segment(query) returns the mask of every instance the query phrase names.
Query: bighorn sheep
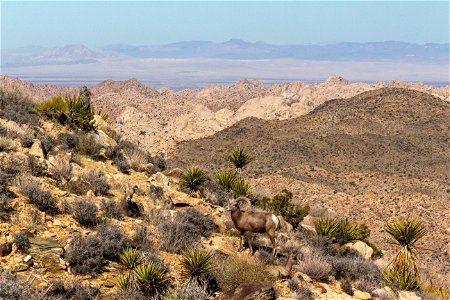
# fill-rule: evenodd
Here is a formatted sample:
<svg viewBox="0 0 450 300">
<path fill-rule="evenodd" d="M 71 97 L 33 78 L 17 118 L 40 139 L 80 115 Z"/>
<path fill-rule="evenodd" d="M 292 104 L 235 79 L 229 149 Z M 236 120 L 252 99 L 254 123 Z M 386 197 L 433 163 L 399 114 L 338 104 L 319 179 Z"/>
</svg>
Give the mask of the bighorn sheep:
<svg viewBox="0 0 450 300">
<path fill-rule="evenodd" d="M 141 210 L 138 204 L 132 199 L 134 194 L 135 194 L 137 187 L 135 186 L 129 185 L 126 187 L 125 194 L 125 198 L 127 205 L 128 209 L 131 213 L 132 216 L 140 216 L 141 214 Z"/>
<path fill-rule="evenodd" d="M 260 212 L 244 211 L 240 209 L 239 205 L 241 201 L 251 201 L 245 197 L 239 197 L 239 198 L 230 200 L 229 203 L 228 210 L 231 211 L 231 217 L 235 226 L 240 232 L 240 244 L 239 251 L 241 251 L 243 247 L 243 241 L 242 236 L 244 235 L 247 240 L 249 245 L 250 253 L 253 254 L 252 243 L 252 233 L 266 233 L 272 242 L 273 248 L 272 254 L 276 256 L 276 246 L 275 231 L 281 226 L 279 219 L 274 215 L 270 213 Z"/>
</svg>

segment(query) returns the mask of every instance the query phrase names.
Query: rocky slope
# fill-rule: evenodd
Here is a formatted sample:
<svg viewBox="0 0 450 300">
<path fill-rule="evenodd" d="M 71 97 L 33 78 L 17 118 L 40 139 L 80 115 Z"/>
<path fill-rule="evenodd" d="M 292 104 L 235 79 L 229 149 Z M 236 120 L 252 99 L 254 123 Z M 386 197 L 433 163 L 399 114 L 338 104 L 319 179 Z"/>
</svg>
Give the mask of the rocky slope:
<svg viewBox="0 0 450 300">
<path fill-rule="evenodd" d="M 135 79 L 119 82 L 108 80 L 92 87 L 94 106 L 109 113 L 110 121 L 124 137 L 139 143 L 153 153 L 164 152 L 169 156 L 177 142 L 209 136 L 247 117 L 255 117 L 267 120 L 281 120 L 294 118 L 306 114 L 327 100 L 341 98 L 350 98 L 362 92 L 385 87 L 397 87 L 418 90 L 440 98 L 449 101 L 450 93 L 449 87 L 436 88 L 417 83 L 391 82 L 382 82 L 373 84 L 361 83 L 353 83 L 338 76 L 331 76 L 325 83 L 309 84 L 298 82 L 275 84 L 267 87 L 257 81 L 243 80 L 229 86 L 209 86 L 200 90 L 189 90 L 175 91 L 165 88 L 155 90 L 142 84 Z M 76 94 L 77 88 L 43 85 L 35 85 L 3 75 L 0 78 L 0 86 L 10 89 L 16 88 L 37 101 L 41 101 L 60 94 Z"/>
<path fill-rule="evenodd" d="M 237 253 L 238 239 L 225 207 L 212 204 L 212 197 L 217 191 L 211 190 L 206 198 L 194 198 L 180 190 L 179 177 L 181 170 L 177 169 L 162 171 L 150 163 L 136 164 L 130 169 L 124 170 L 117 161 L 109 159 L 117 142 L 105 133 L 113 130 L 99 116 L 95 116 L 96 132 L 85 133 L 73 132 L 57 124 L 40 118 L 31 110 L 26 110 L 29 104 L 23 104 L 9 94 L 2 94 L 2 106 L 0 124 L 2 135 L 0 142 L 0 264 L 0 298 L 11 299 L 39 298 L 27 289 L 28 284 L 41 291 L 42 299 L 138 299 L 136 294 L 119 294 L 118 278 L 129 270 L 119 263 L 117 257 L 103 256 L 112 251 L 123 250 L 126 245 L 139 249 L 146 259 L 166 266 L 172 291 L 180 293 L 178 287 L 184 280 L 184 272 L 180 262 L 181 254 L 171 249 L 185 242 L 192 247 L 202 247 L 217 256 L 216 262 L 232 280 L 242 277 L 240 273 L 250 274 L 256 265 L 262 273 L 252 274 L 261 280 L 271 279 L 272 283 L 251 283 L 237 290 L 218 290 L 211 298 L 220 296 L 224 299 L 244 299 L 244 293 L 268 294 L 270 299 L 362 299 L 395 299 L 391 290 L 383 286 L 379 273 L 369 255 L 365 258 L 355 254 L 332 256 L 328 258 L 344 262 L 355 259 L 355 266 L 369 268 L 362 273 L 379 276 L 375 281 L 359 279 L 355 283 L 371 293 L 347 286 L 345 292 L 338 281 L 332 276 L 330 263 L 319 261 L 325 269 L 322 282 L 312 277 L 317 270 L 302 269 L 300 262 L 312 252 L 325 250 L 308 244 L 315 240 L 313 232 L 301 228 L 287 241 L 280 238 L 280 254 L 277 259 L 264 258 L 264 250 L 269 243 L 264 236 L 257 239 L 258 251 L 254 259 L 247 252 Z M 231 257 L 250 264 L 246 270 L 236 271 L 219 262 Z M 181 232 L 171 242 L 170 233 L 161 229 L 166 222 L 171 230 L 182 223 L 190 230 Z M 296 254 L 294 266 L 289 270 L 283 269 L 289 251 Z M 138 206 L 142 216 L 134 215 L 124 197 L 129 196 Z M 213 232 L 202 237 L 195 235 L 199 228 Z M 118 152 L 125 153 L 130 146 L 119 142 Z M 14 107 L 21 109 L 21 117 L 12 113 Z M 184 214 L 189 217 L 188 221 L 176 221 Z M 83 264 L 87 264 L 91 267 L 81 272 Z M 24 280 L 25 284 L 19 286 L 16 280 Z M 364 251 L 371 249 L 362 242 Z M 10 277 L 9 272 L 14 273 L 17 278 Z M 88 240 L 95 244 L 82 244 Z M 278 278 L 282 272 L 286 278 Z M 347 253 L 345 246 L 340 251 Z M 108 225 L 95 226 L 104 222 Z M 415 294 L 405 294 L 411 298 Z M 192 295 L 193 291 L 183 292 Z"/>
<path fill-rule="evenodd" d="M 373 232 L 375 240 L 385 249 L 391 249 L 385 240 L 386 236 L 382 229 L 386 221 L 401 217 L 417 218 L 426 223 L 428 231 L 421 246 L 420 257 L 422 271 L 436 281 L 449 280 L 450 266 L 450 245 L 448 239 L 450 227 L 448 215 L 448 179 L 448 129 L 450 117 L 450 107 L 448 102 L 422 92 L 395 88 L 385 88 L 363 93 L 351 98 L 329 101 L 301 117 L 283 120 L 266 120 L 255 118 L 247 118 L 209 137 L 178 144 L 173 157 L 173 163 L 179 166 L 198 165 L 208 170 L 215 170 L 229 164 L 225 156 L 237 145 L 246 146 L 255 159 L 243 172 L 250 178 L 250 185 L 254 193 L 272 195 L 287 187 L 293 192 L 297 201 L 310 204 L 317 210 L 330 209 L 338 215 L 365 222 Z"/>
</svg>

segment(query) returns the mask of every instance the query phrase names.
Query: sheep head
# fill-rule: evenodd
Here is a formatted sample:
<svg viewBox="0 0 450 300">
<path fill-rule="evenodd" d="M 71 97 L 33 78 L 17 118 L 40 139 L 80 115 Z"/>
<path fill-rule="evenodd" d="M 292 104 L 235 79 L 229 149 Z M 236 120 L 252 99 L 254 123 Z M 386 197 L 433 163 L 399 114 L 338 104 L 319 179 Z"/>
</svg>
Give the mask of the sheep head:
<svg viewBox="0 0 450 300">
<path fill-rule="evenodd" d="M 228 205 L 227 210 L 232 211 L 236 211 L 240 209 L 241 202 L 245 202 L 249 204 L 249 205 L 251 204 L 250 199 L 247 198 L 243 196 L 241 196 L 236 199 L 230 199 Z"/>
</svg>

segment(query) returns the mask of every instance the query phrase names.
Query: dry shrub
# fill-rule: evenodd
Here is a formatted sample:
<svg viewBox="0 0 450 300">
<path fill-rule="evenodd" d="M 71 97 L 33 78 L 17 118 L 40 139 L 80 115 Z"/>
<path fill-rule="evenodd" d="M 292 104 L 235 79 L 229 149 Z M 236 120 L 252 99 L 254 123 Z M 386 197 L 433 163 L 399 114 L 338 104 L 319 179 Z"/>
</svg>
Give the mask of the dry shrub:
<svg viewBox="0 0 450 300">
<path fill-rule="evenodd" d="M 28 97 L 23 95 L 17 90 L 10 90 L 0 89 L 0 107 L 3 109 L 0 109 L 0 118 L 7 119 L 15 122 L 19 124 L 27 124 L 31 126 L 39 126 L 39 117 L 34 108 L 35 105 L 32 100 Z"/>
<path fill-rule="evenodd" d="M 27 197 L 28 202 L 35 205 L 38 209 L 47 213 L 54 214 L 60 212 L 56 205 L 56 201 L 50 192 L 50 191 L 42 189 L 38 180 L 31 176 L 25 176 L 20 178 L 19 183 L 19 188 L 22 194 Z"/>
<path fill-rule="evenodd" d="M 99 221 L 97 215 L 98 209 L 96 205 L 91 201 L 87 199 L 79 199 L 74 202 L 73 207 L 73 215 L 74 219 L 80 223 L 80 225 L 93 228 Z"/>
<path fill-rule="evenodd" d="M 331 265 L 321 256 L 316 254 L 311 254 L 309 255 L 305 255 L 302 260 L 298 263 L 298 267 L 301 272 L 306 273 L 310 277 L 315 280 L 321 281 L 327 279 L 332 269 Z"/>
<path fill-rule="evenodd" d="M 15 144 L 13 140 L 7 137 L 1 136 L 0 139 L 0 152 L 6 152 L 11 151 L 16 149 Z"/>
<path fill-rule="evenodd" d="M 96 274 L 100 273 L 105 263 L 101 249 L 102 249 L 102 245 L 101 240 L 94 236 L 90 236 L 83 238 L 80 236 L 75 236 L 71 241 L 65 255 L 65 259 L 69 264 L 73 272 L 80 274 Z"/>
<path fill-rule="evenodd" d="M 260 281 L 274 280 L 272 276 L 265 265 L 253 257 L 242 257 L 232 255 L 234 256 L 227 256 L 224 260 L 222 256 L 215 259 L 217 267 L 215 271 L 215 276 L 221 290 L 225 292 L 235 288 L 242 284 Z"/>
<path fill-rule="evenodd" d="M 105 216 L 109 218 L 114 218 L 118 220 L 123 220 L 124 218 L 124 214 L 123 210 L 119 207 L 114 199 L 102 199 L 101 204 L 101 208 L 103 211 Z"/>
<path fill-rule="evenodd" d="M 100 150 L 102 149 L 102 145 L 98 143 L 94 136 L 88 134 L 82 133 L 81 132 L 78 136 L 78 143 L 75 148 L 75 151 L 83 155 L 88 156 L 94 159 L 100 159 Z"/>
</svg>

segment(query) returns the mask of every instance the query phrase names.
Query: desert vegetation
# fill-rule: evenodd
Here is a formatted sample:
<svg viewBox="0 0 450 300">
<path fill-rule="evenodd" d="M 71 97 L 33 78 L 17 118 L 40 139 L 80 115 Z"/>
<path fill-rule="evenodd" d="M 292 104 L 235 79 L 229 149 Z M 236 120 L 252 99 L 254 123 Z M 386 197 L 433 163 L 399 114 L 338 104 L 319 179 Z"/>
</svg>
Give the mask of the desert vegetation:
<svg viewBox="0 0 450 300">
<path fill-rule="evenodd" d="M 232 146 L 220 156 L 229 167 L 214 168 L 192 167 L 164 171 L 166 165 L 161 156 L 153 156 L 108 130 L 98 124 L 104 122 L 86 103 L 85 91 L 74 97 L 61 97 L 33 110 L 34 104 L 23 110 L 23 114 L 30 114 L 29 120 L 14 115 L 7 117 L 2 109 L 0 116 L 0 132 L 8 132 L 7 138 L 0 142 L 0 253 L 2 264 L 0 275 L 0 298 L 17 299 L 32 297 L 39 299 L 95 299 L 102 296 L 117 299 L 205 299 L 236 292 L 239 286 L 268 282 L 268 288 L 273 295 L 312 300 L 326 291 L 330 297 L 361 294 L 365 296 L 382 298 L 381 294 L 409 290 L 425 297 L 444 297 L 447 292 L 445 284 L 430 286 L 420 275 L 420 242 L 428 233 L 420 221 L 396 221 L 385 225 L 386 236 L 399 251 L 386 270 L 373 263 L 383 253 L 372 242 L 371 232 L 363 222 L 317 214 L 306 202 L 295 201 L 295 195 L 288 186 L 271 195 L 259 193 L 251 175 L 258 162 L 253 147 Z M 238 252 L 241 231 L 253 234 L 248 240 L 249 251 Z M 8 110 L 21 101 L 21 96 L 3 93 L 11 101 Z M 251 219 L 265 223 L 257 228 L 245 229 Z M 35 284 L 25 280 L 32 274 L 46 273 L 45 280 L 37 275 Z M 281 226 L 281 219 L 292 226 L 287 230 Z M 63 282 L 56 279 L 62 272 L 68 279 Z M 352 247 L 358 241 L 365 251 Z M 242 215 L 238 218 L 231 217 L 237 210 Z M 140 213 L 131 212 L 134 204 Z"/>
</svg>

